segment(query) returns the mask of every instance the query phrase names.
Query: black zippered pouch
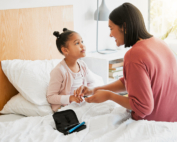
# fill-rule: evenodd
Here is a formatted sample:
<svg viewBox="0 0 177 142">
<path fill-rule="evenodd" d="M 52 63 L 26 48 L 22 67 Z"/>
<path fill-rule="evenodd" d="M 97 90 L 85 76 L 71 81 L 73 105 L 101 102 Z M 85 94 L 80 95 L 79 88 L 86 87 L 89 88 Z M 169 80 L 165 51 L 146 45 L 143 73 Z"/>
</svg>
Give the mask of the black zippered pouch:
<svg viewBox="0 0 177 142">
<path fill-rule="evenodd" d="M 67 132 L 69 131 L 69 130 L 76 126 L 80 124 L 76 115 L 74 111 L 70 109 L 68 110 L 56 112 L 53 114 L 53 118 L 55 122 L 56 127 L 59 132 L 62 132 L 64 135 L 71 134 Z M 83 125 L 79 127 L 72 132 L 70 133 L 77 132 L 78 132 L 86 128 L 86 125 Z"/>
</svg>

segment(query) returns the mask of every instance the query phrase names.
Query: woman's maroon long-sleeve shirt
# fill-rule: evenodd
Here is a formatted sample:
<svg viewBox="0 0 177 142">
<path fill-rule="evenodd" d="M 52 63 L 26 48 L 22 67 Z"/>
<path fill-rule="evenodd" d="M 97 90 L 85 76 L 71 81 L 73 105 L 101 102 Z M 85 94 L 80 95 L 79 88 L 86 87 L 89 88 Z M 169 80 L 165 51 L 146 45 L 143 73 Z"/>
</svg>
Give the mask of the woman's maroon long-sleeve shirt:
<svg viewBox="0 0 177 142">
<path fill-rule="evenodd" d="M 124 77 L 120 79 L 125 86 L 127 90 L 132 110 L 132 119 L 139 120 L 143 119 L 147 120 L 164 121 L 172 122 L 177 121 L 177 63 L 174 55 L 172 52 L 163 41 L 155 37 L 151 37 L 151 38 L 137 42 L 126 54 L 124 58 Z"/>
</svg>

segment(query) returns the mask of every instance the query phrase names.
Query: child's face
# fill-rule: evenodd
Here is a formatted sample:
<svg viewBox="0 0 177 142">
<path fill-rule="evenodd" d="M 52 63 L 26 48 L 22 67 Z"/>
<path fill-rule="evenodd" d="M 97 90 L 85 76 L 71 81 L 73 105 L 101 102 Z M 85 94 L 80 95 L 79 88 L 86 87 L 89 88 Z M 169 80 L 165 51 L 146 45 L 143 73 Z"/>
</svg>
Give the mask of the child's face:
<svg viewBox="0 0 177 142">
<path fill-rule="evenodd" d="M 73 33 L 72 37 L 71 35 L 69 42 L 68 40 L 68 56 L 71 57 L 78 59 L 78 58 L 85 57 L 86 55 L 86 48 L 84 44 L 83 45 L 83 41 L 81 37 L 78 33 Z"/>
</svg>

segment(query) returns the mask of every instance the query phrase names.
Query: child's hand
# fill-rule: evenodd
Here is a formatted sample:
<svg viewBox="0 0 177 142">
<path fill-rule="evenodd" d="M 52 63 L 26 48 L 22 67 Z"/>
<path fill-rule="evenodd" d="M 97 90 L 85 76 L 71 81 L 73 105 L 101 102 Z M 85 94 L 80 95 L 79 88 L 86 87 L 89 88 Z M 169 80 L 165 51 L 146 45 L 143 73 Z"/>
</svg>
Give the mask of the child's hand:
<svg viewBox="0 0 177 142">
<path fill-rule="evenodd" d="M 92 95 L 94 93 L 94 89 L 93 88 L 89 88 L 86 86 L 83 85 L 81 86 L 76 90 L 75 89 L 74 94 L 75 96 L 80 98 L 84 96 Z"/>
<path fill-rule="evenodd" d="M 70 103 L 74 101 L 77 103 L 80 103 L 82 100 L 77 97 L 73 95 L 71 95 L 69 99 Z"/>
</svg>

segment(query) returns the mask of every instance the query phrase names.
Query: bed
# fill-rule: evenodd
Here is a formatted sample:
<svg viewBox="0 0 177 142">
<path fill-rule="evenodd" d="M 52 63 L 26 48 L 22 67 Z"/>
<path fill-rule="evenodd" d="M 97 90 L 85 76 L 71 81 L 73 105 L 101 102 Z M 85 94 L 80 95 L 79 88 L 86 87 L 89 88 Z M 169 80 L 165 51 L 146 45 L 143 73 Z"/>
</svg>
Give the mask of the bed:
<svg viewBox="0 0 177 142">
<path fill-rule="evenodd" d="M 51 70 L 63 57 L 57 50 L 55 44 L 55 37 L 51 35 L 54 30 L 61 31 L 63 27 L 67 27 L 69 29 L 73 29 L 73 5 L 63 6 L 23 9 L 9 10 L 0 10 L 0 17 L 1 24 L 0 29 L 0 66 L 0 108 L 1 112 L 0 119 L 0 142 L 7 142 L 11 141 L 18 142 L 29 142 L 33 141 L 54 142 L 112 142 L 116 141 L 127 142 L 145 142 L 154 141 L 158 142 L 177 141 L 177 137 L 176 133 L 177 129 L 177 123 L 159 122 L 142 120 L 138 121 L 132 120 L 129 112 L 124 108 L 112 101 L 108 101 L 98 104 L 82 102 L 81 104 L 73 103 L 58 110 L 61 111 L 70 109 L 74 110 L 78 118 L 79 122 L 85 121 L 87 128 L 79 132 L 76 132 L 65 136 L 57 130 L 51 113 L 50 106 L 45 99 L 39 99 L 40 95 L 46 93 L 47 84 L 49 79 L 49 74 Z M 97 85 L 101 85 L 102 81 L 100 77 L 94 74 L 97 80 L 99 80 Z M 41 78 L 43 78 L 42 83 L 36 85 Z M 43 92 L 39 95 L 34 93 L 43 90 Z M 33 92 L 32 88 L 37 86 L 37 89 Z M 41 71 L 45 69 L 45 73 Z M 34 95 L 34 99 L 30 97 Z M 33 83 L 30 83 L 32 78 Z M 31 77 L 32 72 L 34 76 Z M 25 79 L 30 79 L 26 81 Z"/>
</svg>

